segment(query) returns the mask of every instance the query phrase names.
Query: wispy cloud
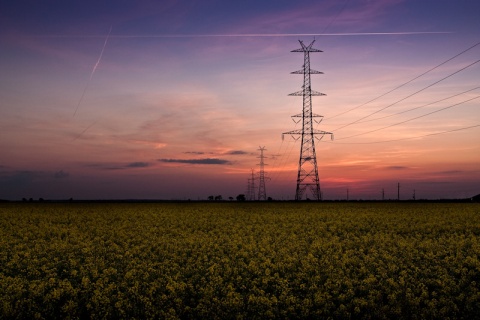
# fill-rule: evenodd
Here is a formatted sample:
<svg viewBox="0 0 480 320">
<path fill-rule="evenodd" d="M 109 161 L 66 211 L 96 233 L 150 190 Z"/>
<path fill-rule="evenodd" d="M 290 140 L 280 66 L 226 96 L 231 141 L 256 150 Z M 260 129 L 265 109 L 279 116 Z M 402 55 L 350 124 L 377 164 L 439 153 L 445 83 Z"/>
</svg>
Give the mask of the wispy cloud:
<svg viewBox="0 0 480 320">
<path fill-rule="evenodd" d="M 234 150 L 227 152 L 224 154 L 233 155 L 244 155 L 249 154 L 248 152 L 241 150 Z"/>
<path fill-rule="evenodd" d="M 459 174 L 468 173 L 467 171 L 457 170 L 449 170 L 447 171 L 436 172 L 439 174 L 446 175 L 454 175 Z"/>
<path fill-rule="evenodd" d="M 123 170 L 130 169 L 143 168 L 150 167 L 152 163 L 137 161 L 139 162 L 131 162 L 126 164 L 118 163 L 97 163 L 87 164 L 86 167 L 95 168 L 97 169 L 110 171 L 111 170 Z"/>
<path fill-rule="evenodd" d="M 143 168 L 148 167 L 151 165 L 147 162 L 133 162 L 128 164 L 124 167 L 129 168 Z"/>
<path fill-rule="evenodd" d="M 160 159 L 157 161 L 168 163 L 175 163 L 192 164 L 219 165 L 228 165 L 232 162 L 224 159 L 212 158 L 205 158 L 203 159 Z"/>
<path fill-rule="evenodd" d="M 406 166 L 387 166 L 389 167 L 385 167 L 385 169 L 390 170 L 405 170 L 410 168 Z"/>
<path fill-rule="evenodd" d="M 231 150 L 229 151 L 224 151 L 226 152 L 220 151 L 215 152 L 193 151 L 187 151 L 183 153 L 187 154 L 204 155 L 204 154 L 217 155 L 247 155 L 252 153 L 242 150 Z"/>
<path fill-rule="evenodd" d="M 455 182 L 451 181 L 420 181 L 416 183 L 422 185 L 439 185 L 452 184 Z"/>
</svg>

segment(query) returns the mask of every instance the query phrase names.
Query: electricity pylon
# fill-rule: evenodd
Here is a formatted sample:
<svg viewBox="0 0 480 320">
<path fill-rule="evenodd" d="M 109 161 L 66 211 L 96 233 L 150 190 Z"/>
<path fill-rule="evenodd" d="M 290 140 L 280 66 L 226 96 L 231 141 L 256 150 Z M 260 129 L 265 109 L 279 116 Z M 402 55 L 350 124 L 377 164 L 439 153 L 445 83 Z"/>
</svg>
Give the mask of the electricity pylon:
<svg viewBox="0 0 480 320">
<path fill-rule="evenodd" d="M 265 167 L 264 158 L 265 158 L 263 152 L 266 150 L 265 147 L 259 147 L 260 155 L 260 162 L 259 167 L 260 165 L 259 180 L 259 185 L 258 200 L 267 200 L 266 193 L 265 180 L 266 176 L 265 178 L 264 165 Z"/>
<path fill-rule="evenodd" d="M 248 179 L 247 192 L 247 200 L 251 201 L 255 201 L 255 181 L 256 179 L 254 175 L 254 169 L 251 169 L 251 178 Z"/>
<path fill-rule="evenodd" d="M 301 49 L 292 50 L 291 52 L 304 52 L 304 62 L 303 69 L 296 71 L 290 73 L 295 74 L 304 74 L 302 90 L 288 95 L 293 96 L 303 96 L 303 113 L 292 116 L 292 120 L 296 123 L 302 122 L 302 129 L 299 129 L 283 133 L 282 138 L 284 134 L 289 134 L 297 141 L 301 136 L 301 147 L 298 167 L 297 182 L 295 200 L 301 200 L 306 191 L 310 191 L 314 200 L 322 200 L 322 194 L 320 188 L 315 147 L 315 138 L 321 140 L 325 135 L 330 134 L 333 140 L 333 133 L 318 130 L 313 128 L 313 122 L 320 124 L 323 116 L 316 114 L 312 112 L 312 96 L 324 96 L 324 94 L 311 89 L 311 74 L 322 74 L 324 73 L 310 69 L 310 52 L 323 52 L 320 50 L 313 48 L 314 40 L 307 46 L 300 40 Z M 302 118 L 297 121 L 294 118 Z"/>
</svg>

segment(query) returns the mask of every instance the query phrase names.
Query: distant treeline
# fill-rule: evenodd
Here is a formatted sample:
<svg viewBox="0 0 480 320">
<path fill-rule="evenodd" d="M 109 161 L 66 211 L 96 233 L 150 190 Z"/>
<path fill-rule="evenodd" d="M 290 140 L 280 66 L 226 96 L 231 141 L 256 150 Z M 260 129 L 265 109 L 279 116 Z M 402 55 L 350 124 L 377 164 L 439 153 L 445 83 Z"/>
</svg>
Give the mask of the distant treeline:
<svg viewBox="0 0 480 320">
<path fill-rule="evenodd" d="M 36 199 L 29 198 L 28 200 L 24 198 L 21 200 L 10 200 L 0 199 L 0 203 L 176 203 L 193 202 L 200 203 L 204 202 L 207 203 L 212 202 L 212 200 L 196 200 L 186 199 L 188 200 L 176 199 L 169 200 L 161 199 L 85 199 L 81 200 L 69 199 L 66 200 L 62 199 L 55 199 L 51 200 L 42 198 Z M 463 203 L 480 202 L 480 195 L 469 198 L 457 199 L 441 199 L 395 200 L 327 200 L 317 201 L 320 203 L 343 203 L 347 202 L 352 203 L 358 202 L 359 203 L 394 203 L 398 202 L 407 203 Z M 223 199 L 221 200 L 213 200 L 213 201 L 226 203 L 233 202 L 250 202 L 248 203 L 257 202 L 317 202 L 313 200 L 304 200 L 300 201 L 292 200 L 282 200 L 270 199 L 267 201 L 259 201 Z"/>
</svg>

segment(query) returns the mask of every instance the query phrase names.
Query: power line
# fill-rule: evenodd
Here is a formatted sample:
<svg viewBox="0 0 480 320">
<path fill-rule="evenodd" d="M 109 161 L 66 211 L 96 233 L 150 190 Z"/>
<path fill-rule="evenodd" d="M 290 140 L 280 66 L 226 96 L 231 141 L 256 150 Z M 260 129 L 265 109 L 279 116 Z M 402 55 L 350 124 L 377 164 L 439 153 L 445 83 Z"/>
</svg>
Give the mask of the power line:
<svg viewBox="0 0 480 320">
<path fill-rule="evenodd" d="M 279 170 L 281 172 L 285 166 L 290 156 L 292 149 L 293 151 L 293 146 L 291 147 L 289 152 L 288 149 L 288 145 L 286 146 L 284 151 L 283 154 L 281 153 L 282 149 L 282 147 L 284 144 L 284 137 L 282 133 L 282 141 L 279 149 L 276 154 L 280 155 L 278 157 L 276 156 L 273 163 L 271 171 L 273 171 L 271 179 L 272 181 L 276 179 L 279 174 Z M 294 128 L 295 130 L 299 122 L 294 122 Z M 288 154 L 286 161 L 285 158 L 284 158 L 288 150 Z M 277 172 L 277 167 L 280 168 Z M 277 166 L 277 162 L 278 162 L 278 166 Z"/>
<path fill-rule="evenodd" d="M 462 104 L 476 99 L 480 98 L 480 96 L 479 96 L 472 98 L 440 109 L 438 110 L 433 111 L 423 115 L 408 119 L 397 123 L 380 128 L 357 134 L 352 135 L 347 137 L 337 138 L 337 140 L 342 140 L 367 134 L 370 133 L 378 131 L 395 126 L 421 118 L 442 111 Z"/>
<path fill-rule="evenodd" d="M 389 105 L 369 114 L 355 121 L 349 123 L 334 130 L 332 131 L 337 131 L 344 128 L 359 122 L 362 120 L 367 118 L 388 108 L 399 103 L 400 102 L 405 100 L 425 90 L 458 73 L 474 65 L 479 62 L 480 62 L 480 60 L 478 60 L 458 70 L 439 80 L 413 93 Z"/>
<path fill-rule="evenodd" d="M 364 103 L 360 105 L 340 113 L 331 117 L 327 117 L 329 118 L 325 120 L 329 120 L 337 117 L 359 108 L 368 104 L 404 86 L 423 76 L 432 71 L 449 62 L 459 56 L 463 54 L 477 46 L 480 45 L 480 41 L 472 46 L 466 49 L 452 57 L 448 59 L 434 67 L 417 76 L 410 80 L 400 85 L 381 95 Z"/>
<path fill-rule="evenodd" d="M 405 113 L 422 108 L 431 105 L 447 100 L 452 99 L 450 98 L 456 97 L 469 92 L 472 91 L 476 90 L 480 88 L 480 86 L 457 94 L 436 101 L 420 106 L 409 109 L 392 114 L 377 118 L 363 121 L 359 121 L 358 123 L 365 123 L 387 118 L 397 115 Z"/>
<path fill-rule="evenodd" d="M 284 142 L 284 140 L 283 139 L 278 149 L 278 151 L 271 156 L 271 159 L 273 159 L 273 163 L 271 167 L 272 169 L 275 168 L 276 168 L 277 162 L 281 154 L 281 152 Z"/>
<path fill-rule="evenodd" d="M 282 172 L 283 173 L 285 167 L 289 159 L 292 154 L 293 149 L 295 146 L 298 140 L 294 140 L 289 150 L 287 145 L 284 152 L 281 158 L 283 158 L 283 163 L 281 160 L 279 165 L 278 167 L 280 169 L 273 172 L 273 177 L 270 179 L 275 182 Z M 286 158 L 285 156 L 286 154 Z"/>
<path fill-rule="evenodd" d="M 375 144 L 393 142 L 408 140 L 411 140 L 425 137 L 444 134 L 453 132 L 466 130 L 478 127 L 480 127 L 480 124 L 479 124 L 471 126 L 459 128 L 445 131 L 439 132 L 423 135 L 405 138 L 403 138 L 388 140 L 369 142 L 355 142 L 351 143 L 347 142 L 337 142 L 321 141 L 324 143 L 346 144 Z"/>
</svg>

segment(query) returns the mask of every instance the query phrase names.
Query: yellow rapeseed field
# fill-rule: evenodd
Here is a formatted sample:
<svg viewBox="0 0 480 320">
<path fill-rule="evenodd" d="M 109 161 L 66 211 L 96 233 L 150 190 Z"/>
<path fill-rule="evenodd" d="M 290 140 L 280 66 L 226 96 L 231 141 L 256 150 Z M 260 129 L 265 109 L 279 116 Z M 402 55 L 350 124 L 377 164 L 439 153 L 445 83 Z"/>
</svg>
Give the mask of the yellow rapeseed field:
<svg viewBox="0 0 480 320">
<path fill-rule="evenodd" d="M 311 202 L 211 203 L 80 204 L 76 203 L 6 203 L 0 205 L 0 318 L 5 319 L 85 319 L 89 318 L 168 319 L 351 319 L 474 319 L 480 316 L 480 205 L 464 203 L 315 203 Z"/>
</svg>

